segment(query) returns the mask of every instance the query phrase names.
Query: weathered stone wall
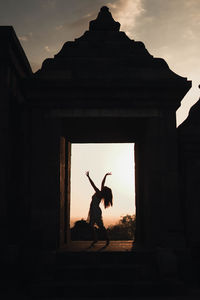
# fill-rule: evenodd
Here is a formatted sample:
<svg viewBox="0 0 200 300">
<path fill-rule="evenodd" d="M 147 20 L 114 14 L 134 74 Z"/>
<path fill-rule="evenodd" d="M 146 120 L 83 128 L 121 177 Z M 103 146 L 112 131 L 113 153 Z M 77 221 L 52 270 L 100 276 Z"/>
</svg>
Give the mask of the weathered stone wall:
<svg viewBox="0 0 200 300">
<path fill-rule="evenodd" d="M 5 255 L 9 259 L 17 255 L 22 240 L 24 230 L 27 226 L 27 199 L 25 199 L 24 176 L 24 167 L 26 162 L 26 135 L 28 128 L 27 117 L 24 113 L 24 101 L 25 101 L 21 87 L 21 81 L 25 78 L 30 77 L 32 72 L 23 50 L 12 27 L 8 26 L 0 26 L 0 33 L 1 44 L 0 55 L 0 134 L 1 138 L 0 157 L 0 189 L 1 193 L 0 210 L 0 218 L 1 222 L 0 231 L 2 248 Z"/>
<path fill-rule="evenodd" d="M 200 166 L 200 100 L 191 108 L 188 118 L 178 127 L 179 151 L 180 156 L 179 159 L 180 185 L 180 198 L 182 205 L 184 225 L 185 227 L 185 233 L 188 247 L 200 247 L 200 204 L 199 198 L 200 196 L 200 186 L 199 182 Z"/>
<path fill-rule="evenodd" d="M 59 229 L 59 225 L 60 177 L 60 135 L 59 120 L 55 119 L 49 119 L 45 114 L 44 110 L 37 107 L 31 109 L 31 151 L 29 159 L 31 163 L 30 170 L 30 192 L 31 214 L 31 246 L 44 249 L 55 249 L 58 247 Z"/>
</svg>

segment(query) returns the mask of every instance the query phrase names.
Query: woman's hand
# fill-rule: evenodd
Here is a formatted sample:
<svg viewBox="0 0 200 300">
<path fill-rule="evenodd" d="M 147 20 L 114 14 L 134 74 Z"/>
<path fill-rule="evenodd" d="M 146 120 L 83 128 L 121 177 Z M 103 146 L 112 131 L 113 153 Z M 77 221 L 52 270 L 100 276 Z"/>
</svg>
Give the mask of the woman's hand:
<svg viewBox="0 0 200 300">
<path fill-rule="evenodd" d="M 110 172 L 105 174 L 107 175 L 105 176 L 112 175 L 112 173 Z"/>
<path fill-rule="evenodd" d="M 87 171 L 86 174 L 87 177 L 89 177 L 89 171 Z"/>
<path fill-rule="evenodd" d="M 113 173 L 110 172 L 106 173 L 102 181 L 101 186 L 101 191 L 103 189 L 106 179 L 106 177 L 109 175 L 113 175 L 111 174 Z"/>
</svg>

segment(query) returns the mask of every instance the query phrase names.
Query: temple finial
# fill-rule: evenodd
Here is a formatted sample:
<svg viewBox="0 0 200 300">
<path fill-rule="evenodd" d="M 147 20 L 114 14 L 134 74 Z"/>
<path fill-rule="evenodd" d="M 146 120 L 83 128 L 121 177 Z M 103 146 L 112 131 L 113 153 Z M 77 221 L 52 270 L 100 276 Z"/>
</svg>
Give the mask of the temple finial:
<svg viewBox="0 0 200 300">
<path fill-rule="evenodd" d="M 96 19 L 90 22 L 89 29 L 91 31 L 119 31 L 120 27 L 120 23 L 115 21 L 112 16 L 113 15 L 109 12 L 109 8 L 105 6 L 103 6 L 100 10 L 100 11 Z"/>
</svg>

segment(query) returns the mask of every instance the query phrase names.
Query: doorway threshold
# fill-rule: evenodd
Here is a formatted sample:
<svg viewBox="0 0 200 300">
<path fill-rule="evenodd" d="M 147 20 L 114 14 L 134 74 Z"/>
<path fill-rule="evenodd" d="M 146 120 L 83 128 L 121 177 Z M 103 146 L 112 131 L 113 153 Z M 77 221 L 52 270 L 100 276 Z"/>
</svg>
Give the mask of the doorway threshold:
<svg viewBox="0 0 200 300">
<path fill-rule="evenodd" d="M 110 241 L 109 245 L 107 247 L 105 241 L 98 241 L 92 248 L 91 245 L 92 241 L 72 241 L 65 247 L 60 250 L 62 252 L 129 252 L 131 251 L 133 246 L 133 241 L 131 240 L 120 241 L 122 240 L 118 241 Z"/>
</svg>

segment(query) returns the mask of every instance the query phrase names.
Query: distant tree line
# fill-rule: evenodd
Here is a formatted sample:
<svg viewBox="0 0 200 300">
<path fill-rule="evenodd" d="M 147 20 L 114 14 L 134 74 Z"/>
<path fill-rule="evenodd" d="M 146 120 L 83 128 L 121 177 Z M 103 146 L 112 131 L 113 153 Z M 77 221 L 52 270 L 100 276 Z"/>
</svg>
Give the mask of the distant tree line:
<svg viewBox="0 0 200 300">
<path fill-rule="evenodd" d="M 107 229 L 109 236 L 110 240 L 133 240 L 135 237 L 136 223 L 136 219 L 135 215 L 130 215 L 126 215 L 121 217 L 118 223 L 114 225 L 110 225 Z M 76 221 L 74 225 L 71 229 L 71 240 L 93 240 L 92 229 L 88 223 L 83 219 Z M 99 241 L 104 239 L 103 234 L 99 229 L 95 227 L 98 237 Z"/>
</svg>

